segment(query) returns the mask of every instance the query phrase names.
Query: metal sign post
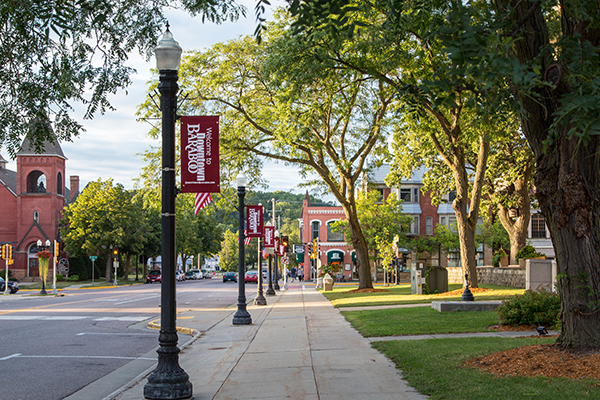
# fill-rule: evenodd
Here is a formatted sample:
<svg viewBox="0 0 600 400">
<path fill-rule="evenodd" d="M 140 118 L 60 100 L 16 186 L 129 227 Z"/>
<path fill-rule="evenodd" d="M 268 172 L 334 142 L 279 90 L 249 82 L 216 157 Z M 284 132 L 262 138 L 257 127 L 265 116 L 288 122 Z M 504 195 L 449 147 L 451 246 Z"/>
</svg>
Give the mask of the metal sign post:
<svg viewBox="0 0 600 400">
<path fill-rule="evenodd" d="M 95 264 L 95 260 L 99 257 L 95 256 L 89 256 L 89 257 L 92 262 L 92 286 L 94 283 L 94 278 Z"/>
</svg>

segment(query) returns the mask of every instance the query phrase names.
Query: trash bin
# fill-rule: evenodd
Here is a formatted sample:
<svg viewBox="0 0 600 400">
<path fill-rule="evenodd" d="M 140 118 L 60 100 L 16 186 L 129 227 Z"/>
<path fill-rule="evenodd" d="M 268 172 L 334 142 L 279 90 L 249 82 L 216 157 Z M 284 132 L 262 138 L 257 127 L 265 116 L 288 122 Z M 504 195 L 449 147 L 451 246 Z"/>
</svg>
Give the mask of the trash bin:
<svg viewBox="0 0 600 400">
<path fill-rule="evenodd" d="M 448 272 L 446 268 L 442 267 L 429 267 L 426 272 L 426 284 L 428 289 L 430 293 L 443 293 L 448 291 Z"/>
</svg>

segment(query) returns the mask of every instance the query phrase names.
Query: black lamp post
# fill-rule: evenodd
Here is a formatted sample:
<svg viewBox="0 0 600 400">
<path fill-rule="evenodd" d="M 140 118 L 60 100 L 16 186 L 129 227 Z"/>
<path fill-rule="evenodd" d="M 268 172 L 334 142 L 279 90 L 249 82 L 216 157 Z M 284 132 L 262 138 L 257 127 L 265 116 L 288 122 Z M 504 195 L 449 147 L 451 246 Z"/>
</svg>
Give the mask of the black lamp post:
<svg viewBox="0 0 600 400">
<path fill-rule="evenodd" d="M 233 318 L 233 325 L 247 325 L 252 323 L 252 319 L 246 308 L 245 283 L 245 257 L 244 232 L 245 218 L 244 207 L 245 187 L 247 183 L 247 177 L 241 173 L 236 178 L 236 182 L 238 190 L 239 239 L 238 281 L 238 308 Z"/>
<path fill-rule="evenodd" d="M 162 126 L 162 211 L 161 215 L 162 237 L 161 323 L 159 336 L 158 365 L 148 378 L 148 381 L 144 388 L 144 398 L 149 399 L 188 399 L 192 397 L 192 385 L 186 372 L 179 366 L 178 359 L 179 349 L 177 346 L 178 338 L 176 327 L 175 276 L 176 249 L 175 244 L 175 198 L 176 192 L 175 169 L 175 127 L 177 96 L 178 86 L 177 81 L 182 49 L 174 39 L 167 24 L 167 29 L 155 50 L 157 65 L 159 72 L 159 89 L 161 96 Z"/>
<path fill-rule="evenodd" d="M 254 305 L 268 305 L 265 296 L 264 298 L 263 289 L 262 266 L 261 238 L 259 236 L 258 241 L 258 256 L 257 260 L 258 268 L 258 280 L 257 295 L 254 300 Z M 260 202 L 258 206 L 263 206 Z"/>
</svg>

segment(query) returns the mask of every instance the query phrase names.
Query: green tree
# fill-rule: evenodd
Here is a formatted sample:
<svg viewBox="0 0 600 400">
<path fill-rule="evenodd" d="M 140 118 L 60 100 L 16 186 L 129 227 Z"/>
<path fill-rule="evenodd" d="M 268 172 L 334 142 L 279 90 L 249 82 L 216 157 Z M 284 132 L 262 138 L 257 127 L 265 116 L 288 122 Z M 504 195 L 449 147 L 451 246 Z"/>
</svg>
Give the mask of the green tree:
<svg viewBox="0 0 600 400">
<path fill-rule="evenodd" d="M 319 177 L 309 182 L 324 185 L 342 206 L 351 227 L 351 237 L 361 268 L 359 287 L 364 288 L 372 287 L 371 276 L 368 269 L 367 245 L 357 217 L 355 202 L 356 185 L 361 176 L 368 156 L 382 155 L 386 152 L 386 116 L 395 92 L 384 83 L 377 82 L 357 71 L 340 72 L 334 64 L 324 63 L 312 57 L 314 46 L 293 37 L 283 23 L 269 31 L 268 41 L 260 45 L 247 37 L 214 46 L 205 52 L 194 52 L 184 58 L 182 66 L 182 85 L 194 94 L 188 104 L 191 113 L 206 112 L 222 115 L 220 140 L 222 163 L 233 165 L 232 169 L 249 169 L 247 163 L 260 167 L 260 160 L 266 157 L 299 166 L 304 174 L 315 174 Z"/>
<path fill-rule="evenodd" d="M 508 82 L 522 112 L 522 131 L 535 155 L 536 170 L 534 179 L 538 201 L 552 236 L 560 279 L 562 329 L 558 342 L 562 347 L 588 350 L 600 348 L 600 275 L 598 271 L 600 259 L 600 204 L 597 200 L 600 181 L 600 77 L 597 58 L 600 51 L 600 10 L 595 2 L 573 0 L 540 2 L 529 0 L 501 0 L 494 2 L 439 2 L 439 6 L 450 11 L 448 15 L 422 7 L 418 12 L 426 18 L 446 18 L 449 23 L 444 30 L 432 29 L 431 34 L 441 39 L 448 57 L 461 75 L 464 70 L 474 71 L 486 67 L 487 73 L 478 75 L 479 81 L 493 86 L 499 77 L 503 85 Z M 320 26 L 332 2 L 322 2 L 294 0 L 289 7 L 299 15 L 300 25 L 312 29 Z M 377 2 L 373 4 L 386 8 L 386 26 L 392 27 L 399 21 L 420 16 L 407 13 L 401 3 Z M 354 2 L 336 0 L 331 25 L 333 31 L 346 21 L 349 13 L 357 13 Z M 484 96 L 490 105 L 498 106 L 492 97 Z"/>
<path fill-rule="evenodd" d="M 35 144 L 41 145 L 44 139 L 51 140 L 55 133 L 60 140 L 69 140 L 84 129 L 71 115 L 73 104 L 79 102 L 87 107 L 84 118 L 91 118 L 97 113 L 112 109 L 108 96 L 130 85 L 130 75 L 135 71 L 126 65 L 130 54 L 135 49 L 148 58 L 156 45 L 157 37 L 164 30 L 165 8 L 181 8 L 193 15 L 200 14 L 204 18 L 217 23 L 227 19 L 234 20 L 245 13 L 245 8 L 230 0 L 170 1 L 55 0 L 21 0 L 0 2 L 0 24 L 3 33 L 0 42 L 0 62 L 4 71 L 0 74 L 0 147 L 6 146 L 12 155 L 18 150 L 22 137 L 31 132 Z"/>
<path fill-rule="evenodd" d="M 220 260 L 219 265 L 220 269 L 226 271 L 237 271 L 239 262 L 239 251 L 237 239 L 238 239 L 238 234 L 230 231 L 225 231 L 224 238 L 219 255 Z M 241 276 L 240 279 L 244 279 Z"/>
<path fill-rule="evenodd" d="M 149 232 L 144 228 L 145 224 L 140 216 L 145 215 L 139 211 L 133 199 L 133 194 L 125 190 L 121 184 L 113 184 L 112 178 L 105 181 L 90 182 L 78 197 L 76 201 L 64 209 L 62 223 L 61 236 L 69 253 L 75 257 L 83 255 L 93 255 L 100 254 L 107 260 L 106 267 L 106 278 L 110 280 L 111 272 L 111 246 L 118 246 L 121 254 L 129 254 L 141 250 Z"/>
</svg>

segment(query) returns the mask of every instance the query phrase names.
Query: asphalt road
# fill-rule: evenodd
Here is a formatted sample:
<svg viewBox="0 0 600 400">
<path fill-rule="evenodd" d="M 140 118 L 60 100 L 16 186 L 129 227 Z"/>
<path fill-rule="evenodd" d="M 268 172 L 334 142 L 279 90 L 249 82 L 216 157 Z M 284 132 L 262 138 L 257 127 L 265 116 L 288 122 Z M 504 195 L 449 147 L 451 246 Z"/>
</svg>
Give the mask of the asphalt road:
<svg viewBox="0 0 600 400">
<path fill-rule="evenodd" d="M 158 346 L 158 331 L 147 329 L 148 322 L 160 318 L 160 283 L 103 289 L 85 289 L 66 291 L 64 297 L 21 297 L 3 301 L 0 295 L 0 375 L 3 379 L 0 385 L 0 400 L 37 399 L 53 400 L 64 398 L 134 360 L 138 363 L 147 359 L 146 366 L 156 360 L 156 353 L 152 351 Z M 198 308 L 219 308 L 234 305 L 237 300 L 237 284 L 229 283 L 225 284 L 219 279 L 177 282 L 177 309 Z M 179 341 L 188 340 L 180 335 Z"/>
</svg>

